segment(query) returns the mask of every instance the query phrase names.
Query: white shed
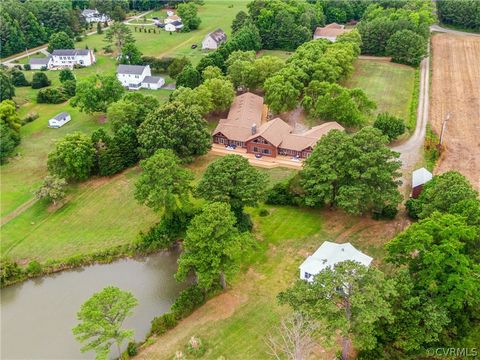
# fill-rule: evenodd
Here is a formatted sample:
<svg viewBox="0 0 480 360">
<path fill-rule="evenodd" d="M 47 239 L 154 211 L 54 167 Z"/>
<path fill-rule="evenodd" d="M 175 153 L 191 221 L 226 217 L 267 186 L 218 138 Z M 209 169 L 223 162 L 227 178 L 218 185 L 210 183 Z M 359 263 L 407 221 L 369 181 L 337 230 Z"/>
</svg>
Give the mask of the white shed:
<svg viewBox="0 0 480 360">
<path fill-rule="evenodd" d="M 142 87 L 144 88 L 156 90 L 161 88 L 165 83 L 165 82 L 164 78 L 156 76 L 146 76 L 142 82 Z"/>
<path fill-rule="evenodd" d="M 49 127 L 52 128 L 57 128 L 61 127 L 65 124 L 71 120 L 71 118 L 70 114 L 66 112 L 63 112 L 56 115 L 56 116 L 49 120 Z"/>
<path fill-rule="evenodd" d="M 300 279 L 312 282 L 315 276 L 323 270 L 329 267 L 332 267 L 336 264 L 347 260 L 355 261 L 363 265 L 368 267 L 372 261 L 374 259 L 358 250 L 352 245 L 350 243 L 338 244 L 327 241 L 325 241 L 319 248 L 300 265 Z"/>
<path fill-rule="evenodd" d="M 422 167 L 423 168 L 416 169 L 412 174 L 412 191 L 411 196 L 414 198 L 418 198 L 418 197 L 423 189 L 424 184 L 425 184 L 431 180 L 433 176 L 431 172 L 430 172 L 426 169 Z"/>
<path fill-rule="evenodd" d="M 202 49 L 209 49 L 213 50 L 218 49 L 219 46 L 227 40 L 227 37 L 225 33 L 222 29 L 218 29 L 213 32 L 207 34 L 202 42 Z"/>
</svg>

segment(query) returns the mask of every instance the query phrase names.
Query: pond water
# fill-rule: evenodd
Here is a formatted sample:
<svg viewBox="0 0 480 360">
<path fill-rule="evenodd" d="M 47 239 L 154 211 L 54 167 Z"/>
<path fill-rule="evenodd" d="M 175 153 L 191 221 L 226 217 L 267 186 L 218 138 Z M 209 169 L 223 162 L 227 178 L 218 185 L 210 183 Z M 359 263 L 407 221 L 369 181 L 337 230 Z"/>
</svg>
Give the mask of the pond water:
<svg viewBox="0 0 480 360">
<path fill-rule="evenodd" d="M 95 265 L 76 270 L 66 271 L 1 289 L 1 359 L 94 359 L 94 352 L 81 353 L 79 344 L 72 335 L 71 329 L 78 323 L 76 315 L 81 305 L 94 293 L 109 285 L 117 286 L 121 289 L 130 291 L 139 300 L 132 316 L 126 319 L 123 327 L 135 330 L 135 340 L 143 340 L 150 328 L 150 322 L 154 317 L 167 312 L 178 294 L 187 285 L 177 283 L 173 276 L 176 271 L 177 254 L 161 253 L 139 259 L 125 259 L 109 264 Z"/>
</svg>

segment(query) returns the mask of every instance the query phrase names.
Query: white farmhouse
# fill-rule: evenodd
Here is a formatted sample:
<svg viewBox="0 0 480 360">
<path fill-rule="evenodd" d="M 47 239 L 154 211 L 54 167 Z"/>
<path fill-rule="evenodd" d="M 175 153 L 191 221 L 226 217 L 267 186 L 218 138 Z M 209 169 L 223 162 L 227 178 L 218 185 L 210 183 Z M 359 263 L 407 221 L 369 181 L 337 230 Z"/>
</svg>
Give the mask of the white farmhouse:
<svg viewBox="0 0 480 360">
<path fill-rule="evenodd" d="M 178 21 L 180 22 L 182 21 L 180 17 L 176 15 L 172 14 L 171 15 L 167 13 L 168 16 L 164 19 L 164 23 L 167 24 Z"/>
<path fill-rule="evenodd" d="M 165 28 L 164 26 L 165 31 L 172 32 L 174 32 L 183 28 L 183 26 L 184 26 L 182 22 L 177 20 L 169 23 L 165 23 Z"/>
<path fill-rule="evenodd" d="M 72 68 L 76 65 L 85 66 L 90 66 L 96 62 L 96 60 L 93 51 L 89 49 L 57 49 L 52 52 L 51 57 L 51 61 L 49 64 L 49 69 L 60 68 Z"/>
<path fill-rule="evenodd" d="M 51 56 L 47 56 L 49 57 L 41 58 L 33 58 L 29 59 L 29 63 L 31 71 L 32 70 L 37 70 L 48 69 L 50 66 L 51 60 L 52 62 Z"/>
<path fill-rule="evenodd" d="M 214 50 L 216 49 L 223 43 L 227 40 L 227 36 L 223 30 L 219 28 L 219 29 L 215 30 L 215 31 L 208 34 L 206 36 L 202 42 L 202 49 L 210 49 Z"/>
<path fill-rule="evenodd" d="M 154 90 L 159 89 L 163 86 L 165 82 L 163 78 L 154 76 L 151 75 L 151 70 L 149 65 L 144 66 L 140 65 L 119 65 L 117 69 L 117 78 L 122 84 L 122 85 L 130 90 L 138 90 L 141 88 L 153 89 Z"/>
<path fill-rule="evenodd" d="M 87 23 L 96 22 L 103 22 L 110 21 L 110 18 L 105 14 L 101 14 L 95 9 L 85 9 L 82 11 L 82 15 Z"/>
<path fill-rule="evenodd" d="M 350 260 L 355 261 L 367 267 L 368 267 L 373 260 L 374 259 L 358 250 L 349 243 L 339 244 L 326 241 L 315 251 L 315 253 L 307 258 L 300 266 L 300 279 L 305 280 L 309 282 L 313 282 L 314 276 L 321 272 L 323 270 L 329 267 L 333 268 L 334 265 L 341 262 Z"/>
<path fill-rule="evenodd" d="M 57 128 L 61 127 L 65 124 L 71 120 L 71 118 L 70 114 L 66 112 L 63 112 L 56 115 L 56 116 L 49 120 L 49 127 L 52 128 Z"/>
</svg>

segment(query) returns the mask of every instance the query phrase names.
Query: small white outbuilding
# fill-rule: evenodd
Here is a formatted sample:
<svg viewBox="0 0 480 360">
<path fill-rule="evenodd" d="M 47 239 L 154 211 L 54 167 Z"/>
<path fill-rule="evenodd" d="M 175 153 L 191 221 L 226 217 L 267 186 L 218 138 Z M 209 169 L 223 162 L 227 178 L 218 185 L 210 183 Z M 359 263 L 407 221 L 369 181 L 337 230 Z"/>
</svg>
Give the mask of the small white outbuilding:
<svg viewBox="0 0 480 360">
<path fill-rule="evenodd" d="M 57 128 L 61 127 L 65 124 L 71 120 L 71 118 L 70 114 L 66 112 L 63 112 L 56 115 L 56 116 L 49 120 L 49 127 L 52 128 Z"/>
<path fill-rule="evenodd" d="M 416 169 L 412 174 L 412 188 L 411 197 L 416 198 L 419 196 L 423 189 L 423 186 L 433 178 L 433 176 L 431 172 L 430 172 L 426 169 L 422 167 L 423 168 Z"/>
<path fill-rule="evenodd" d="M 315 276 L 323 270 L 329 267 L 333 268 L 335 264 L 345 261 L 355 261 L 367 267 L 369 266 L 373 259 L 373 258 L 356 249 L 354 246 L 349 243 L 339 244 L 325 241 L 319 248 L 300 265 L 300 279 L 312 282 Z"/>
</svg>

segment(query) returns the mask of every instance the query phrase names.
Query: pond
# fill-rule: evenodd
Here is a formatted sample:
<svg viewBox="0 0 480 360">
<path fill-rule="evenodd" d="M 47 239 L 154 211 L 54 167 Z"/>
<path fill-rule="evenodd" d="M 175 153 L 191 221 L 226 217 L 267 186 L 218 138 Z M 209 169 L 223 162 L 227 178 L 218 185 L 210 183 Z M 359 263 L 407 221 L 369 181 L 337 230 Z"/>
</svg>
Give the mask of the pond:
<svg viewBox="0 0 480 360">
<path fill-rule="evenodd" d="M 124 328 L 135 329 L 135 337 L 137 341 L 144 339 L 150 328 L 150 322 L 154 317 L 167 312 L 178 294 L 187 285 L 177 283 L 174 278 L 177 255 L 169 253 L 159 253 L 145 258 L 120 260 L 110 264 L 95 265 L 75 270 L 67 271 L 11 286 L 1 290 L 1 359 L 94 359 L 94 352 L 80 353 L 80 345 L 73 336 L 71 330 L 78 322 L 75 316 L 81 305 L 94 293 L 109 285 L 132 292 L 139 302 L 132 316 L 125 321 Z"/>
</svg>

